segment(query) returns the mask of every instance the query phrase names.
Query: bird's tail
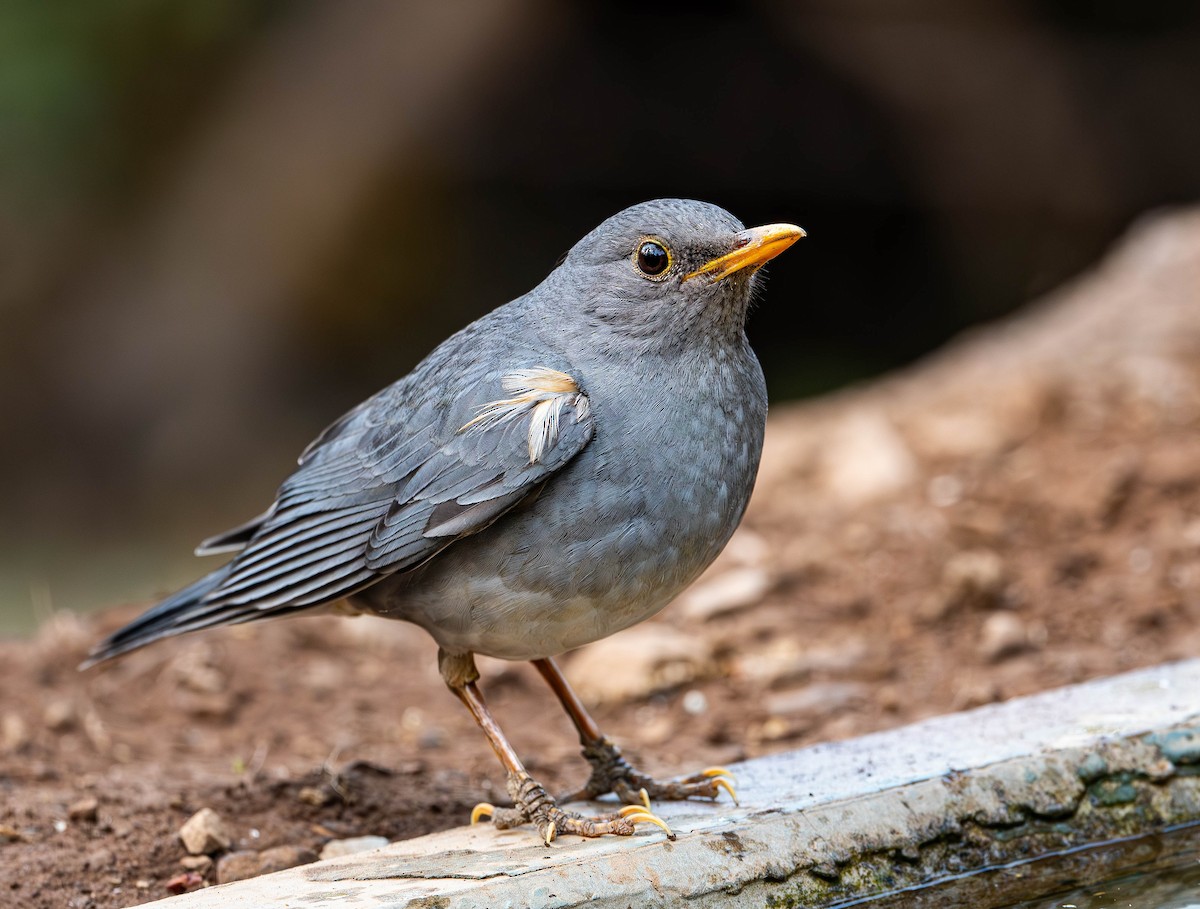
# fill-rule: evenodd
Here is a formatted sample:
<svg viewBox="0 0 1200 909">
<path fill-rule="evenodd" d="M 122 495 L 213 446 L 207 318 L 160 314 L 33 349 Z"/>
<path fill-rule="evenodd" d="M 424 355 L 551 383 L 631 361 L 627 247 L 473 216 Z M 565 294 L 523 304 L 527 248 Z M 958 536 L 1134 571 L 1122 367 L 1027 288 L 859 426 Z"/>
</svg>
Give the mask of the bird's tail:
<svg viewBox="0 0 1200 909">
<path fill-rule="evenodd" d="M 252 607 L 208 604 L 203 599 L 224 581 L 230 572 L 230 565 L 225 565 L 176 593 L 115 632 L 92 648 L 87 659 L 79 668 L 84 669 L 164 638 L 217 625 L 243 622 L 263 615 Z"/>
</svg>

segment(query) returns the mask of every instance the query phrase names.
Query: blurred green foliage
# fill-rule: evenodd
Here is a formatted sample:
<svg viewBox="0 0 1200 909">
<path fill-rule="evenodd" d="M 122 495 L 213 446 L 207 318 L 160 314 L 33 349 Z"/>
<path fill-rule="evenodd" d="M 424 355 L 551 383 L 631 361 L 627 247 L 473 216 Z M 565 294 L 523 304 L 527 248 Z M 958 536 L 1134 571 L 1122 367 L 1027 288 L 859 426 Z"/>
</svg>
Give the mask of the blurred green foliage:
<svg viewBox="0 0 1200 909">
<path fill-rule="evenodd" d="M 191 102 L 221 76 L 222 66 L 248 37 L 287 5 L 276 0 L 53 0 L 10 0 L 0 6 L 0 175 L 12 200 L 34 215 L 48 198 L 103 191 L 113 199 L 130 189 L 133 176 L 185 121 Z"/>
</svg>

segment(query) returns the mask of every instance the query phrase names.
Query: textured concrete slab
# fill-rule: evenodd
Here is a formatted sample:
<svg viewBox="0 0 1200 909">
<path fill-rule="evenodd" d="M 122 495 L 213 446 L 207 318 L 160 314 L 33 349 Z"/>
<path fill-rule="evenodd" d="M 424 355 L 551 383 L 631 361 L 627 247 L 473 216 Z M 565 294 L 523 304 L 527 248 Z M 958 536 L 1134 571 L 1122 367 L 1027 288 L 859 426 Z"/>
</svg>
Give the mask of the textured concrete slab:
<svg viewBox="0 0 1200 909">
<path fill-rule="evenodd" d="M 477 907 L 670 906 L 817 906 L 884 893 L 1000 863 L 1200 819 L 1200 659 L 1146 670 L 928 721 L 893 731 L 755 760 L 734 767 L 743 804 L 656 804 L 679 836 L 672 844 L 654 827 L 631 837 L 584 841 L 567 837 L 549 847 L 539 845 L 529 829 L 502 832 L 485 825 L 448 831 L 363 853 L 151 903 L 179 909 L 222 909 L 341 906 L 374 909 Z"/>
</svg>

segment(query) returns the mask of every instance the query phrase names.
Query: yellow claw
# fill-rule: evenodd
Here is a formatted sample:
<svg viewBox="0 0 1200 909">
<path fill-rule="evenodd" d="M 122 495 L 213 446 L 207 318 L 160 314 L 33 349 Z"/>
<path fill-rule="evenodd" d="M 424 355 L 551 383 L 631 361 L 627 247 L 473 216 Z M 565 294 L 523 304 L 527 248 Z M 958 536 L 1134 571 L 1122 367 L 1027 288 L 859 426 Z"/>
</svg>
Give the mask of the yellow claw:
<svg viewBox="0 0 1200 909">
<path fill-rule="evenodd" d="M 722 776 L 718 776 L 712 779 L 712 784 L 716 787 L 725 789 L 729 794 L 735 805 L 739 804 L 738 798 L 734 788 L 726 778 Z"/>
<path fill-rule="evenodd" d="M 655 824 L 665 831 L 669 839 L 674 840 L 676 836 L 667 824 L 663 820 L 640 806 L 627 806 L 627 808 L 621 810 L 621 816 L 635 825 L 642 822 Z"/>
<path fill-rule="evenodd" d="M 642 803 L 649 812 L 651 809 L 651 805 L 649 796 L 647 790 L 643 786 L 639 791 Z"/>
<path fill-rule="evenodd" d="M 491 818 L 494 814 L 496 807 L 489 803 L 479 803 L 472 809 L 470 821 L 471 825 L 477 824 L 482 817 L 486 817 Z"/>
<path fill-rule="evenodd" d="M 711 778 L 714 777 L 729 777 L 732 781 L 736 779 L 735 775 L 725 767 L 709 767 L 702 771 L 701 775 Z"/>
<path fill-rule="evenodd" d="M 549 823 L 544 840 L 545 845 L 549 846 L 556 837 L 556 823 L 552 819 Z"/>
</svg>

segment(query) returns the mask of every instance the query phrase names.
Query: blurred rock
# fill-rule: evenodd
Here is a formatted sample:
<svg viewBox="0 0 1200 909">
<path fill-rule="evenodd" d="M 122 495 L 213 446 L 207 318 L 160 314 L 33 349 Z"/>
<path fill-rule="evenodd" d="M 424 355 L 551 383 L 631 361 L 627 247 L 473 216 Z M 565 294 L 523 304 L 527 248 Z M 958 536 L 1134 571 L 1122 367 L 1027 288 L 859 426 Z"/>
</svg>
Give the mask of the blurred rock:
<svg viewBox="0 0 1200 909">
<path fill-rule="evenodd" d="M 753 567 L 731 569 L 708 580 L 704 580 L 690 588 L 677 601 L 673 615 L 686 621 L 701 622 L 729 614 L 757 604 L 771 588 L 771 579 L 765 570 Z"/>
<path fill-rule="evenodd" d="M 892 423 L 882 412 L 861 409 L 848 411 L 848 416 L 835 425 L 821 453 L 821 469 L 825 482 L 836 497 L 849 504 L 862 503 L 901 491 L 913 483 L 917 475 L 916 463 L 907 445 Z"/>
<path fill-rule="evenodd" d="M 186 870 L 204 874 L 213 867 L 214 861 L 210 856 L 201 854 L 202 855 L 191 855 L 185 856 L 179 860 L 179 865 Z"/>
<path fill-rule="evenodd" d="M 74 803 L 68 809 L 68 816 L 72 821 L 95 822 L 97 819 L 98 807 L 98 800 L 94 797 L 86 797 Z"/>
<path fill-rule="evenodd" d="M 871 686 L 857 682 L 817 682 L 795 690 L 779 692 L 768 696 L 765 701 L 766 710 L 773 716 L 798 716 L 808 718 L 817 718 L 852 708 L 856 704 L 863 703 L 870 696 Z"/>
<path fill-rule="evenodd" d="M 65 698 L 53 699 L 46 704 L 43 713 L 43 721 L 46 728 L 53 732 L 60 733 L 68 730 L 75 726 L 78 719 L 75 704 L 69 699 Z"/>
<path fill-rule="evenodd" d="M 29 729 L 22 716 L 16 713 L 6 713 L 0 721 L 0 751 L 7 753 L 14 753 L 23 747 L 29 740 Z"/>
<path fill-rule="evenodd" d="M 768 562 L 772 554 L 771 546 L 763 536 L 743 525 L 734 533 L 719 558 L 739 565 L 760 566 Z"/>
<path fill-rule="evenodd" d="M 1030 636 L 1027 631 L 1025 622 L 1015 614 L 1008 612 L 996 612 L 988 616 L 981 626 L 978 647 L 981 656 L 990 661 L 996 661 L 1019 652 L 1031 646 Z"/>
<path fill-rule="evenodd" d="M 803 678 L 815 672 L 844 673 L 860 667 L 870 654 L 866 637 L 854 636 L 842 640 L 808 644 L 792 638 L 780 638 L 764 648 L 751 653 L 740 654 L 735 657 L 735 673 L 738 678 L 757 682 L 770 687 L 778 687 Z"/>
<path fill-rule="evenodd" d="M 228 848 L 232 840 L 218 814 L 210 808 L 205 807 L 199 810 L 181 827 L 178 834 L 188 852 L 192 854 L 211 854 Z"/>
<path fill-rule="evenodd" d="M 644 698 L 656 692 L 676 688 L 711 674 L 714 670 L 710 643 L 700 636 L 686 633 L 658 623 L 646 623 L 590 645 L 570 657 L 569 674 L 574 685 L 585 700 L 594 703 L 617 703 Z"/>
<path fill-rule="evenodd" d="M 222 856 L 216 866 L 216 879 L 218 883 L 225 883 L 252 878 L 259 874 L 259 854 L 252 851 L 237 851 Z"/>
<path fill-rule="evenodd" d="M 333 793 L 324 788 L 307 786 L 301 788 L 297 794 L 298 800 L 308 805 L 315 807 L 321 807 L 329 803 L 333 798 Z"/>
<path fill-rule="evenodd" d="M 169 879 L 164 886 L 169 894 L 178 895 L 199 887 L 203 884 L 203 876 L 195 871 L 185 871 Z M 142 881 L 138 882 L 139 889 L 149 889 L 141 887 Z"/>
<path fill-rule="evenodd" d="M 270 848 L 259 853 L 259 874 L 266 874 L 305 864 L 311 863 L 317 860 L 317 855 L 313 850 L 303 846 L 289 844 Z"/>
<path fill-rule="evenodd" d="M 293 845 L 282 845 L 259 852 L 247 851 L 236 851 L 223 856 L 216 864 L 216 878 L 218 883 L 226 883 L 239 880 L 243 880 L 317 861 L 317 856 L 311 849 Z"/>
<path fill-rule="evenodd" d="M 1004 561 L 996 551 L 980 549 L 956 553 L 945 562 L 942 573 L 943 591 L 947 609 L 963 606 L 990 608 L 999 605 L 1007 581 Z"/>
<path fill-rule="evenodd" d="M 681 706 L 685 713 L 694 716 L 700 716 L 707 712 L 709 708 L 708 700 L 704 692 L 698 689 L 692 689 L 685 693 L 681 701 Z"/>
<path fill-rule="evenodd" d="M 1001 698 L 1001 691 L 996 682 L 990 679 L 967 679 L 956 688 L 953 699 L 954 710 L 966 710 L 971 709 L 995 702 Z"/>
</svg>

